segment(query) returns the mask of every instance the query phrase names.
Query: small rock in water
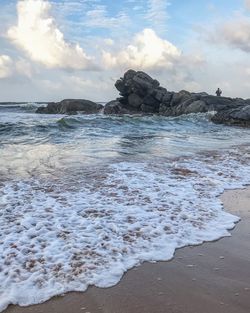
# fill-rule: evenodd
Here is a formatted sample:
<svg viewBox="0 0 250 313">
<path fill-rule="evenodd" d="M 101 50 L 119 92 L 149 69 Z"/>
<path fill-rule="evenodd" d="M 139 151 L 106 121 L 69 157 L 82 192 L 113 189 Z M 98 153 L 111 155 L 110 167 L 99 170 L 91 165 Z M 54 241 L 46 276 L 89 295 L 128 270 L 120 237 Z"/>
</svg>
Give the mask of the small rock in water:
<svg viewBox="0 0 250 313">
<path fill-rule="evenodd" d="M 225 257 L 224 256 L 220 256 L 220 259 L 225 259 Z"/>
</svg>

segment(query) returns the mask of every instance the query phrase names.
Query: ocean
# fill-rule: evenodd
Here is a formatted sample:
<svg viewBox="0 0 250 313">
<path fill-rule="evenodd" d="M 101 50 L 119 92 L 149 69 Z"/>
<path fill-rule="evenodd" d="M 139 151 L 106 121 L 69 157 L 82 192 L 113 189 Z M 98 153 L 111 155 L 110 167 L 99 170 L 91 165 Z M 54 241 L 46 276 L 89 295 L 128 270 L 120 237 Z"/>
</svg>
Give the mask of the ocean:
<svg viewBox="0 0 250 313">
<path fill-rule="evenodd" d="M 238 221 L 238 217 L 224 211 L 219 196 L 227 189 L 241 188 L 250 183 L 250 129 L 212 124 L 209 118 L 213 112 L 206 114 L 192 114 L 178 117 L 148 116 L 106 116 L 102 114 L 92 115 L 39 115 L 34 112 L 40 104 L 32 103 L 0 104 L 0 306 L 0 311 L 4 310 L 10 303 L 24 306 L 43 302 L 54 296 L 71 291 L 85 291 L 89 286 L 108 287 L 115 285 L 127 270 L 146 261 L 151 262 L 170 260 L 177 248 L 194 245 L 228 236 Z"/>
</svg>

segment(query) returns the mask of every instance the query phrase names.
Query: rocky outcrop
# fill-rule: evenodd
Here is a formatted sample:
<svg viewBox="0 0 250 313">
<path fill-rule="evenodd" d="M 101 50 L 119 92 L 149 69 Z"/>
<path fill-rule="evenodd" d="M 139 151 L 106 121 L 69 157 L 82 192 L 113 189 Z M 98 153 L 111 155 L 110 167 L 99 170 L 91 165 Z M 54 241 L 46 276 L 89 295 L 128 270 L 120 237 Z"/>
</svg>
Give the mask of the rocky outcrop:
<svg viewBox="0 0 250 313">
<path fill-rule="evenodd" d="M 160 87 L 160 83 L 156 80 L 152 78 L 147 74 L 143 72 L 139 71 L 129 70 L 124 75 L 124 77 L 119 79 L 115 84 L 116 87 L 119 92 L 121 97 L 116 100 L 117 104 L 115 105 L 121 109 L 117 110 L 118 114 L 124 111 L 131 114 L 140 113 L 159 113 L 159 108 L 163 98 L 167 92 L 166 88 Z M 110 106 L 109 102 L 106 106 Z M 103 111 L 106 113 L 106 110 Z"/>
<path fill-rule="evenodd" d="M 118 114 L 116 115 L 125 114 L 130 114 L 139 113 L 131 107 L 132 108 L 127 107 L 127 108 L 123 106 L 121 102 L 118 100 L 114 100 L 107 103 L 104 108 L 104 114 L 112 114 L 110 115 Z"/>
<path fill-rule="evenodd" d="M 161 87 L 159 82 L 143 72 L 139 71 L 129 70 L 115 84 L 115 86 L 119 92 L 121 97 L 106 104 L 104 111 L 105 114 L 160 114 L 166 116 L 178 116 L 184 114 L 197 113 L 201 113 L 213 111 L 217 112 L 213 118 L 213 122 L 220 123 L 249 126 L 249 110 L 250 100 L 244 100 L 239 98 L 231 99 L 233 98 L 212 96 L 205 93 L 193 93 L 183 90 L 179 92 L 170 92 L 165 88 Z"/>
<path fill-rule="evenodd" d="M 100 112 L 103 108 L 104 107 L 100 104 L 87 100 L 69 99 L 67 99 L 57 103 L 50 103 L 45 107 L 39 107 L 36 112 L 38 113 L 47 114 L 75 114 L 79 112 L 79 113 L 86 114 L 94 114 Z"/>
<path fill-rule="evenodd" d="M 235 108 L 226 108 L 223 110 L 219 111 L 212 117 L 212 121 L 216 123 L 222 123 L 228 125 L 234 125 L 246 127 L 250 127 L 250 105 L 242 105 Z"/>
<path fill-rule="evenodd" d="M 104 110 L 104 114 L 120 114 L 127 113 L 131 114 L 140 113 L 148 113 L 150 114 L 155 113 L 167 116 L 176 116 L 184 114 L 193 113 L 206 112 L 211 110 L 215 110 L 215 107 L 218 106 L 218 102 L 216 102 L 216 98 L 205 93 L 193 93 L 183 90 L 177 93 L 173 92 L 169 92 L 166 88 L 161 87 L 159 82 L 151 77 L 147 74 L 141 71 L 137 72 L 133 70 L 130 70 L 125 73 L 123 77 L 118 80 L 115 85 L 119 92 L 121 97 L 107 104 Z M 219 98 L 222 105 L 227 105 L 227 98 Z"/>
<path fill-rule="evenodd" d="M 193 93 L 183 90 L 179 92 L 172 92 L 161 86 L 159 82 L 151 77 L 147 74 L 141 71 L 128 70 L 123 77 L 116 81 L 115 85 L 121 96 L 115 100 L 108 102 L 103 109 L 103 106 L 88 100 L 78 100 L 70 99 L 55 103 L 50 103 L 45 107 L 41 107 L 37 109 L 37 113 L 54 114 L 74 114 L 78 113 L 89 114 L 97 113 L 103 110 L 104 114 L 114 114 L 118 115 L 127 114 L 158 114 L 166 116 L 176 116 L 193 113 L 201 113 L 215 111 L 216 113 L 211 119 L 216 123 L 221 123 L 233 125 L 250 126 L 250 100 L 245 100 L 238 98 L 221 97 L 209 95 L 206 93 Z"/>
</svg>

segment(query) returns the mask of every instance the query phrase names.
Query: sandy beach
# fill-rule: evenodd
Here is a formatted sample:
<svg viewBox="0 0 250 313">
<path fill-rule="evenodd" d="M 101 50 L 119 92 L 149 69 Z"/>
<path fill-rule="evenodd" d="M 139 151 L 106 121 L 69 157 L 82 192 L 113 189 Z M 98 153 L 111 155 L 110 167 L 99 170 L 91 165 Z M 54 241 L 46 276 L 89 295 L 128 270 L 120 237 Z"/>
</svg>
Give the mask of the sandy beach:
<svg viewBox="0 0 250 313">
<path fill-rule="evenodd" d="M 57 297 L 43 304 L 29 307 L 10 306 L 5 313 L 53 313 L 57 312 L 64 313 L 74 312 L 93 313 L 132 313 L 136 312 L 145 313 L 209 313 L 213 312 L 242 313 L 250 313 L 250 307 L 250 188 L 244 190 L 228 191 L 223 194 L 222 199 L 225 209 L 241 217 L 241 221 L 232 232 L 232 237 L 224 238 L 216 242 L 206 243 L 200 246 L 183 248 L 177 251 L 174 260 L 167 262 L 161 262 L 152 264 L 146 263 L 127 272 L 119 284 L 114 287 L 106 289 L 90 288 L 84 293 L 74 293 L 68 294 L 63 297 Z"/>
</svg>

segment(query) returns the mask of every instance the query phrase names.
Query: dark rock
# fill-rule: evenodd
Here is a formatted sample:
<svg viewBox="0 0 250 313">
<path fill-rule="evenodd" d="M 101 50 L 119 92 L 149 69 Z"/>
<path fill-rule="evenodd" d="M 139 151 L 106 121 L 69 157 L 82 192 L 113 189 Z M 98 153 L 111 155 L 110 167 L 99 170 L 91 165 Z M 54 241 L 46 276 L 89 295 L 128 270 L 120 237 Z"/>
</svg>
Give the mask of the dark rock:
<svg viewBox="0 0 250 313">
<path fill-rule="evenodd" d="M 154 89 L 151 94 L 152 97 L 159 101 L 159 103 L 163 102 L 163 98 L 165 97 L 167 93 L 167 89 L 162 87 L 157 87 L 159 88 Z"/>
<path fill-rule="evenodd" d="M 104 114 L 126 114 L 129 112 L 125 110 L 122 105 L 118 100 L 114 100 L 109 102 L 105 105 L 104 110 Z"/>
<path fill-rule="evenodd" d="M 116 81 L 115 86 L 120 93 L 120 95 L 125 96 L 127 95 L 127 88 L 124 84 L 122 79 L 120 79 Z"/>
<path fill-rule="evenodd" d="M 194 113 L 203 113 L 208 111 L 207 108 L 208 110 L 206 103 L 202 100 L 198 100 L 194 101 L 189 105 L 186 107 L 185 114 Z"/>
<path fill-rule="evenodd" d="M 190 93 L 184 90 L 177 93 L 173 93 L 171 101 L 170 99 L 170 95 L 166 94 L 163 103 L 161 103 L 159 111 L 160 114 L 168 116 L 178 116 L 183 114 L 196 113 L 202 113 L 212 111 L 220 111 L 229 108 L 236 108 L 242 105 L 246 104 L 244 99 L 235 99 L 223 97 L 210 96 L 205 93 Z"/>
<path fill-rule="evenodd" d="M 137 72 L 133 70 L 129 70 L 124 74 L 123 78 L 121 78 L 114 84 L 117 89 L 122 97 L 118 99 L 119 103 L 120 104 L 116 104 L 116 109 L 114 110 L 109 107 L 107 110 L 104 110 L 105 114 L 111 114 L 106 112 L 114 111 L 120 112 L 115 114 L 119 114 L 122 110 L 130 114 L 139 113 L 153 113 L 159 113 L 160 104 L 162 100 L 167 92 L 165 88 L 161 87 L 158 81 L 152 78 L 147 74 L 141 71 Z M 110 104 L 105 105 L 110 107 Z M 113 108 L 113 104 L 111 107 Z"/>
<path fill-rule="evenodd" d="M 61 108 L 61 112 L 63 113 L 80 112 L 86 114 L 91 114 L 98 113 L 103 107 L 102 105 L 88 100 L 64 100 L 60 102 Z"/>
<path fill-rule="evenodd" d="M 59 112 L 57 111 L 61 108 L 60 107 L 59 103 L 56 103 L 52 102 L 47 104 L 47 107 L 39 107 L 36 111 L 36 113 L 47 114 L 55 114 Z"/>
<path fill-rule="evenodd" d="M 239 126 L 250 127 L 250 105 L 248 104 L 246 105 L 242 105 L 235 108 L 227 108 L 218 112 L 212 117 L 212 121 L 216 123 L 220 123 L 228 125 L 235 125 Z"/>
<path fill-rule="evenodd" d="M 133 79 L 137 73 L 135 70 L 130 69 L 130 71 L 129 69 L 126 73 L 125 71 L 124 78 L 120 78 L 126 82 L 127 81 L 129 81 Z"/>
<path fill-rule="evenodd" d="M 36 113 L 42 114 L 46 114 L 47 108 L 48 107 L 38 107 L 36 111 Z"/>
<path fill-rule="evenodd" d="M 128 98 L 128 105 L 134 108 L 140 109 L 139 108 L 142 104 L 143 103 L 143 99 L 138 95 L 134 93 L 133 93 L 129 95 Z"/>
<path fill-rule="evenodd" d="M 171 107 L 174 107 L 179 105 L 186 101 L 191 99 L 192 98 L 192 94 L 187 91 L 183 90 L 177 93 L 174 93 L 170 104 Z"/>
<path fill-rule="evenodd" d="M 174 95 L 174 92 L 167 92 L 164 96 L 162 100 L 162 103 L 165 105 L 163 106 L 169 107 L 171 103 L 172 99 Z"/>
<path fill-rule="evenodd" d="M 160 104 L 160 102 L 151 95 L 147 95 L 143 100 L 143 104 L 150 106 L 159 108 Z"/>
<path fill-rule="evenodd" d="M 201 98 L 206 104 L 208 108 L 208 110 L 213 111 L 217 111 L 222 110 L 229 107 L 236 106 L 239 104 L 240 104 L 238 100 L 230 98 L 224 97 L 220 97 L 208 95 L 209 96 L 202 96 Z"/>
<path fill-rule="evenodd" d="M 67 99 L 57 103 L 50 103 L 45 107 L 41 107 L 37 109 L 36 113 L 51 114 L 75 114 L 79 112 L 79 113 L 86 114 L 94 114 L 100 112 L 103 107 L 103 106 L 94 102 L 88 100 L 72 99 Z"/>
<path fill-rule="evenodd" d="M 157 107 L 144 104 L 142 104 L 141 108 L 141 112 L 146 113 L 157 113 L 159 112 L 159 108 L 158 110 Z"/>
</svg>

